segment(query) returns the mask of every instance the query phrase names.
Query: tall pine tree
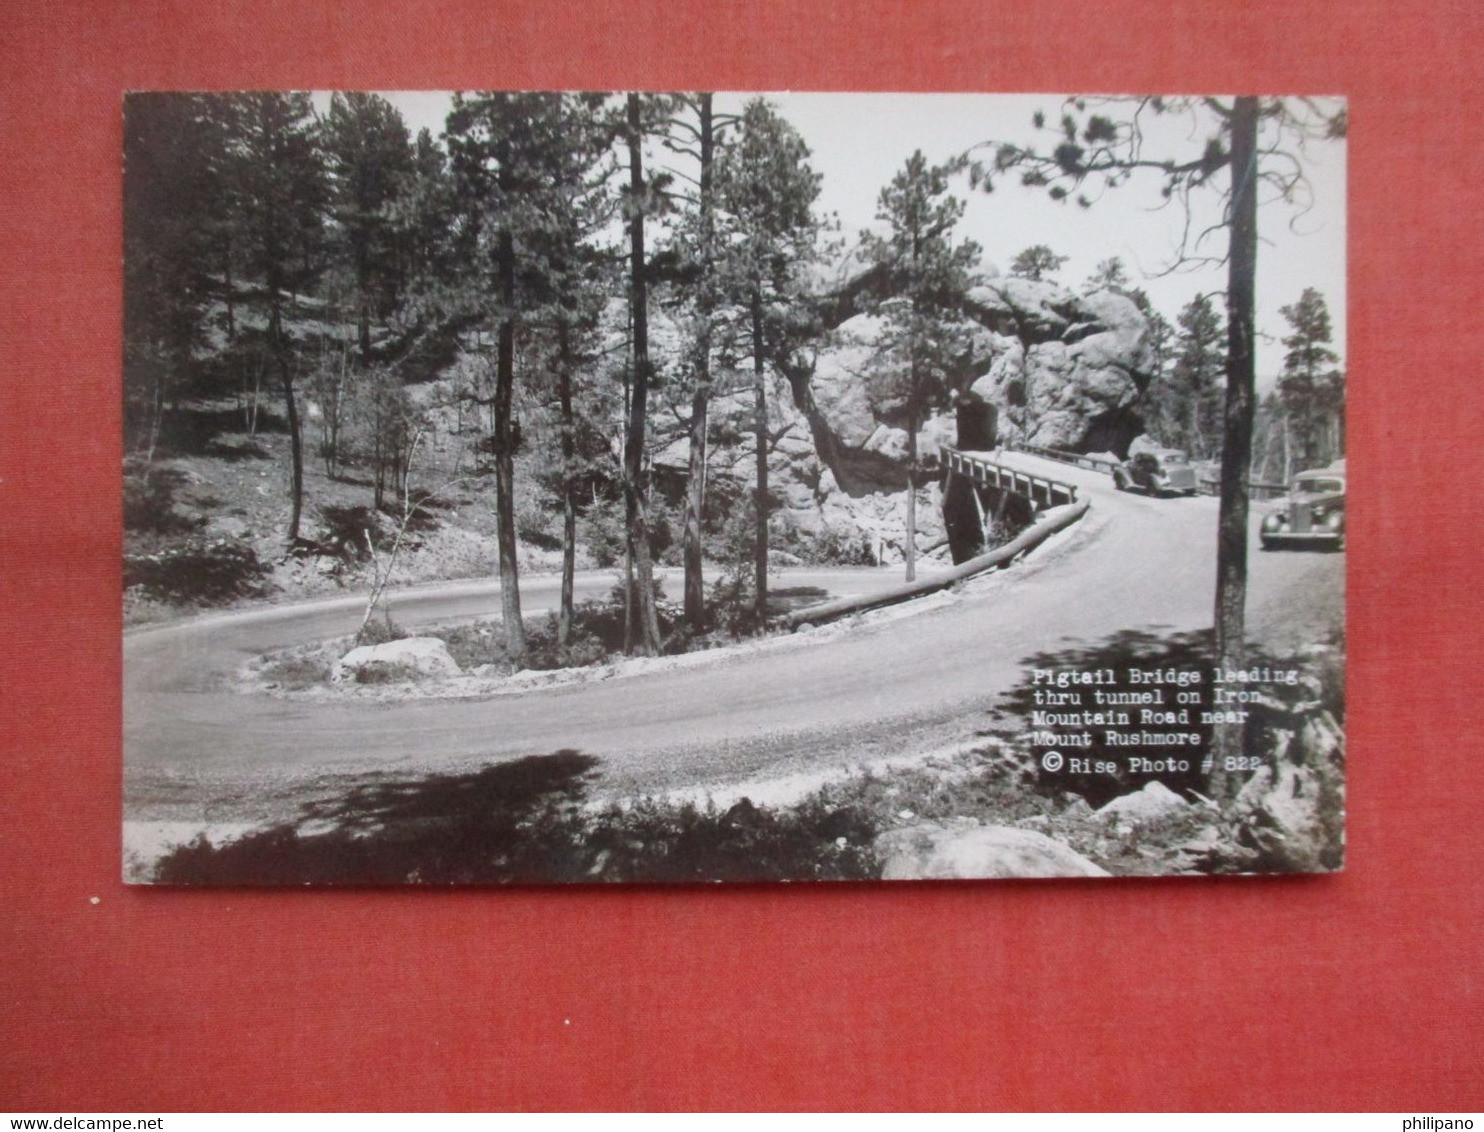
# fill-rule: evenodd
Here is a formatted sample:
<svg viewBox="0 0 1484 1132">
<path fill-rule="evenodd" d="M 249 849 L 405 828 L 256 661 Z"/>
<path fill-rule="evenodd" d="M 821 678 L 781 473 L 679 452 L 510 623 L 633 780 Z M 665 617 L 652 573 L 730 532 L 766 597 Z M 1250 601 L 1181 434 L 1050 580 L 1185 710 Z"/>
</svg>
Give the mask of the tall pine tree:
<svg viewBox="0 0 1484 1132">
<path fill-rule="evenodd" d="M 408 131 L 399 112 L 381 96 L 364 92 L 333 93 L 322 131 L 332 191 L 330 214 L 335 223 L 338 249 L 349 267 L 354 284 L 357 340 L 363 362 L 371 358 L 371 321 L 388 314 L 400 299 L 407 257 L 401 246 L 403 234 L 398 223 L 397 202 L 407 191 L 413 158 Z"/>
<path fill-rule="evenodd" d="M 920 478 L 918 434 L 929 412 L 947 405 L 953 375 L 972 343 L 963 308 L 981 250 L 973 241 L 956 239 L 954 230 L 964 211 L 964 203 L 949 192 L 947 168 L 929 165 L 919 149 L 879 195 L 876 219 L 886 228 L 884 234 L 866 233 L 862 245 L 867 259 L 884 272 L 884 297 L 874 304 L 883 325 L 880 347 L 873 365 L 869 392 L 879 414 L 899 424 L 906 431 L 908 448 L 905 556 L 907 582 L 915 579 L 916 545 L 916 493 Z"/>
<path fill-rule="evenodd" d="M 446 133 L 452 178 L 452 272 L 464 284 L 448 300 L 493 328 L 495 340 L 495 381 L 490 397 L 492 431 L 484 443 L 493 458 L 498 556 L 506 653 L 518 662 L 527 652 L 519 589 L 518 543 L 515 519 L 515 456 L 520 434 L 516 419 L 516 334 L 548 300 L 550 282 L 542 246 L 554 205 L 551 171 L 565 142 L 562 131 L 562 95 L 553 93 L 484 92 L 469 96 L 457 95 L 447 121 Z"/>
<path fill-rule="evenodd" d="M 246 269 L 261 285 L 256 300 L 265 315 L 267 348 L 279 375 L 291 441 L 291 511 L 287 534 L 290 544 L 299 538 L 303 499 L 302 431 L 295 392 L 298 344 L 284 317 L 298 294 L 311 288 L 323 269 L 323 223 L 327 189 L 317 126 L 309 96 L 306 92 L 251 92 L 232 96 L 236 129 L 229 150 L 229 170 L 238 217 L 236 227 Z"/>
<path fill-rule="evenodd" d="M 1344 373 L 1338 366 L 1339 356 L 1331 347 L 1332 335 L 1330 315 L 1323 295 L 1313 288 L 1306 288 L 1297 302 L 1280 308 L 1291 332 L 1283 338 L 1286 353 L 1277 388 L 1300 469 L 1316 467 L 1344 454 Z"/>
<path fill-rule="evenodd" d="M 757 97 L 746 105 L 738 128 L 716 168 L 716 191 L 723 272 L 729 297 L 744 327 L 753 373 L 753 440 L 755 449 L 754 526 L 754 619 L 760 627 L 766 618 L 770 496 L 768 482 L 768 369 L 778 365 L 782 343 L 777 328 L 785 309 L 798 304 L 807 285 L 804 269 L 816 255 L 821 224 L 814 210 L 821 180 L 809 164 L 810 151 L 799 133 L 765 100 Z"/>
</svg>

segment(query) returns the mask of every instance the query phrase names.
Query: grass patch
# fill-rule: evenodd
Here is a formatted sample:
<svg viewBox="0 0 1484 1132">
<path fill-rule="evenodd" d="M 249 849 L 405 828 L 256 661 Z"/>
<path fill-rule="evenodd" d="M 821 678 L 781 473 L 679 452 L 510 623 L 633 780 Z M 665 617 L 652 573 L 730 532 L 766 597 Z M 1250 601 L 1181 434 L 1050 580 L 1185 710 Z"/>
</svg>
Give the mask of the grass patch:
<svg viewBox="0 0 1484 1132">
<path fill-rule="evenodd" d="M 267 661 L 258 672 L 264 684 L 295 691 L 308 689 L 328 682 L 332 664 L 327 656 L 318 653 L 291 653 L 279 655 Z"/>
<path fill-rule="evenodd" d="M 458 626 L 431 628 L 427 633 L 444 641 L 455 661 L 466 671 L 488 665 L 509 670 L 519 668 L 539 670 L 594 666 L 625 656 L 625 600 L 622 580 L 605 597 L 576 604 L 566 648 L 559 643 L 558 618 L 555 613 L 525 620 L 526 650 L 518 665 L 506 648 L 502 621 L 486 620 Z M 727 586 L 724 578 L 715 585 L 707 608 L 711 619 L 705 633 L 693 634 L 685 623 L 681 607 L 666 600 L 658 583 L 656 606 L 664 656 L 733 645 L 751 634 L 750 592 Z M 821 596 L 821 590 L 797 594 L 780 594 L 779 608 L 785 608 L 793 599 L 806 600 Z"/>
</svg>

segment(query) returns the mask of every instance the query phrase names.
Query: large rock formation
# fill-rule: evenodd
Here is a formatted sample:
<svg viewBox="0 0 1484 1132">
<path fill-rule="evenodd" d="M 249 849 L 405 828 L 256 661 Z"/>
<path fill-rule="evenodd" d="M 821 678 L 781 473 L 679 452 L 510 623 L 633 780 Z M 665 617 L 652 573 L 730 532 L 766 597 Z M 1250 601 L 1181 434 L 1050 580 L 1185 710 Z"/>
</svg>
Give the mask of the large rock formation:
<svg viewBox="0 0 1484 1132">
<path fill-rule="evenodd" d="M 973 291 L 976 318 L 994 331 L 998 348 L 991 366 L 969 387 L 969 396 L 997 408 L 1002 435 L 1019 442 L 1083 452 L 1111 451 L 1123 455 L 1144 427 L 1138 404 L 1153 363 L 1148 343 L 1148 322 L 1131 299 L 1108 290 L 1079 296 L 1050 283 L 1009 279 L 993 281 Z"/>
<path fill-rule="evenodd" d="M 1138 404 L 1151 367 L 1147 321 L 1130 298 L 1106 290 L 1082 296 L 1051 283 L 1003 277 L 975 287 L 964 328 L 969 346 L 950 378 L 950 401 L 981 413 L 999 442 L 1025 443 L 1082 452 L 1111 451 L 1122 455 L 1144 428 Z M 807 434 L 811 449 L 802 460 L 784 463 L 777 469 L 786 520 L 809 530 L 851 525 L 871 540 L 887 562 L 901 558 L 908 444 L 903 406 L 873 394 L 872 369 L 878 362 L 882 323 L 875 315 L 851 313 L 849 304 L 833 303 L 825 308 L 841 320 L 808 372 L 791 375 L 793 404 L 802 422 L 779 419 L 780 451 Z M 938 486 L 919 487 L 919 552 L 947 558 Z M 940 445 L 957 443 L 956 412 L 945 411 L 924 421 L 917 437 L 919 454 L 931 470 Z M 854 280 L 841 291 L 862 290 Z"/>
<path fill-rule="evenodd" d="M 977 443 L 1023 443 L 1088 452 L 1127 453 L 1129 444 L 1144 431 L 1138 403 L 1151 365 L 1146 319 L 1127 296 L 1105 291 L 1080 296 L 1053 283 L 995 277 L 974 288 L 962 330 L 969 346 L 949 377 L 948 407 L 921 424 L 916 443 L 926 469 L 918 490 L 918 552 L 945 561 L 949 558 L 939 487 L 932 472 L 940 445 L 958 443 L 958 416 L 965 411 L 986 422 Z M 779 529 L 866 550 L 879 562 L 900 562 L 904 552 L 908 438 L 905 406 L 881 391 L 888 383 L 874 380 L 884 328 L 881 318 L 861 311 L 875 284 L 872 273 L 857 266 L 820 305 L 830 336 L 809 365 L 789 372 L 787 389 L 773 385 L 769 405 L 770 475 Z M 735 370 L 718 373 L 710 414 L 713 425 L 729 421 L 736 434 L 732 445 L 713 447 L 711 474 L 749 485 L 754 472 L 751 426 L 750 358 L 734 359 Z M 685 467 L 688 441 L 677 431 L 655 455 L 655 465 L 679 475 Z M 653 335 L 675 338 L 676 348 L 659 356 L 682 356 L 679 333 L 662 311 L 654 320 Z"/>
</svg>

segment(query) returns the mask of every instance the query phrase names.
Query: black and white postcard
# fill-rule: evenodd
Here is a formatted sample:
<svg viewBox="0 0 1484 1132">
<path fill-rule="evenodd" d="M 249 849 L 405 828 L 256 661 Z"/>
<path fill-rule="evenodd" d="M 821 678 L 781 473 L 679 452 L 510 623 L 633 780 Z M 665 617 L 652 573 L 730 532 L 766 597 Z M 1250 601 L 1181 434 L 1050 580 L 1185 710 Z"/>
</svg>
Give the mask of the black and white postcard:
<svg viewBox="0 0 1484 1132">
<path fill-rule="evenodd" d="M 301 91 L 129 94 L 123 104 L 124 876 L 137 884 L 208 885 L 777 882 L 1332 872 L 1344 864 L 1346 102 L 1334 97 Z"/>
</svg>

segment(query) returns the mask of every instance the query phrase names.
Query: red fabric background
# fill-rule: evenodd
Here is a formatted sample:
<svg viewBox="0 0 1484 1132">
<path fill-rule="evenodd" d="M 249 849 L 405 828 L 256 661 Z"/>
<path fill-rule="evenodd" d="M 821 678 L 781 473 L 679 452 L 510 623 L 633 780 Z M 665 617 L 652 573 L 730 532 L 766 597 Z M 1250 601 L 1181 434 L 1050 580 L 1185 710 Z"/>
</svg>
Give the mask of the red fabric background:
<svg viewBox="0 0 1484 1132">
<path fill-rule="evenodd" d="M 766 1106 L 1480 1109 L 1484 1033 L 1478 649 L 1481 245 L 1478 206 L 1481 9 L 1475 0 L 1174 0 L 747 3 L 742 0 L 296 2 L 214 2 L 9 4 L 0 27 L 0 1042 L 0 1109 L 87 1110 Z M 147 891 L 119 884 L 119 95 L 129 88 L 586 86 L 584 87 L 1342 92 L 1352 97 L 1349 351 L 1352 437 L 1350 871 L 1319 879 L 634 891 Z"/>
</svg>

